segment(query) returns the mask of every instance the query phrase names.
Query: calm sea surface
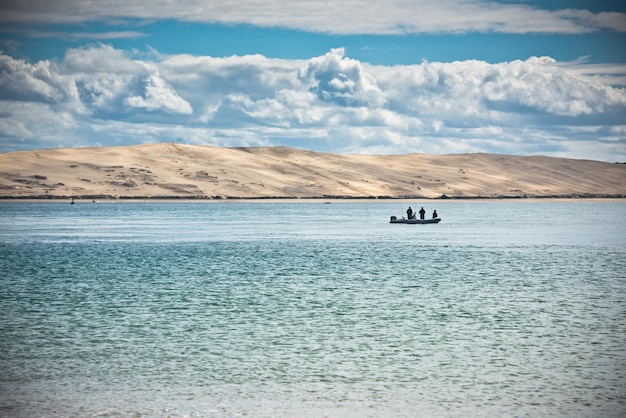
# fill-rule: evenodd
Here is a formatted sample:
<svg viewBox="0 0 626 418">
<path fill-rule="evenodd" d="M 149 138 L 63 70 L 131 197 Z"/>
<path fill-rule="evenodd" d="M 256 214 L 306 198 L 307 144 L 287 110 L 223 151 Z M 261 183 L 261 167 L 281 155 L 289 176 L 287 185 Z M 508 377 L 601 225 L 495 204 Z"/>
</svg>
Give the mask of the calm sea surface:
<svg viewBox="0 0 626 418">
<path fill-rule="evenodd" d="M 166 416 L 251 417 L 624 417 L 626 413 L 626 201 L 478 201 L 368 202 L 303 203 L 275 202 L 52 203 L 0 202 L 0 417 Z M 414 210 L 424 206 L 428 217 L 435 208 L 443 221 L 436 225 L 388 224 L 390 215 L 401 216 L 410 203 Z"/>
</svg>

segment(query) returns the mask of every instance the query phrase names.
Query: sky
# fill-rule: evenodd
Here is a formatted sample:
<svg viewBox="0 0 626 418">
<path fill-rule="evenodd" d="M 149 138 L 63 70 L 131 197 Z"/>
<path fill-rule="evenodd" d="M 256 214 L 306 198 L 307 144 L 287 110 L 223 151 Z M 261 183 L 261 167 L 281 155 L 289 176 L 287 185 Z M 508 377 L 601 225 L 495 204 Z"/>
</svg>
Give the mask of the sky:
<svg viewBox="0 0 626 418">
<path fill-rule="evenodd" d="M 114 0 L 89 2 L 82 0 L 3 0 L 0 4 L 0 152 L 56 148 L 129 145 L 162 142 L 224 146 L 281 146 L 343 154 L 434 154 L 491 153 L 515 155 L 541 155 L 626 163 L 626 1 L 574 0 L 348 0 Z"/>
</svg>

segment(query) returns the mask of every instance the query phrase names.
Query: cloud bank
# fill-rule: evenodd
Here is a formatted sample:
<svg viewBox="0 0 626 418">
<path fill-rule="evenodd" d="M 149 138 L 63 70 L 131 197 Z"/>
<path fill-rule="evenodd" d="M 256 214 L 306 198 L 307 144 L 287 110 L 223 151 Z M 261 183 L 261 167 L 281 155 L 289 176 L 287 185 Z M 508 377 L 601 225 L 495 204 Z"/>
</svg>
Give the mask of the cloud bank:
<svg viewBox="0 0 626 418">
<path fill-rule="evenodd" d="M 261 27 L 277 27 L 329 34 L 380 34 L 393 35 L 413 33 L 457 33 L 470 32 L 582 34 L 600 30 L 626 32 L 626 14 L 617 12 L 594 13 L 587 10 L 574 9 L 548 10 L 529 5 L 506 2 L 471 0 L 410 1 L 404 0 L 389 0 L 382 2 L 373 2 L 369 0 L 297 0 L 297 8 L 292 0 L 223 0 L 219 1 L 191 0 L 154 0 L 149 2 L 121 0 L 102 1 L 64 0 L 57 1 L 43 0 L 4 0 L 0 6 L 0 22 L 13 24 L 36 23 L 58 24 L 63 23 L 79 23 L 119 19 L 159 20 L 168 19 L 190 22 L 228 24 L 248 24 Z"/>
<path fill-rule="evenodd" d="M 560 63 L 548 57 L 493 64 L 475 60 L 449 63 L 428 62 L 406 66 L 374 66 L 346 57 L 343 48 L 332 49 L 327 54 L 305 60 L 279 60 L 257 55 L 221 58 L 185 55 L 139 57 L 104 44 L 67 50 L 64 60 L 29 63 L 0 53 L 0 151 L 97 145 L 121 145 L 169 141 L 226 146 L 255 146 L 284 145 L 300 148 L 341 153 L 395 154 L 415 152 L 434 153 L 490 152 L 522 155 L 537 154 L 626 162 L 626 91 L 583 71 L 583 63 Z"/>
</svg>

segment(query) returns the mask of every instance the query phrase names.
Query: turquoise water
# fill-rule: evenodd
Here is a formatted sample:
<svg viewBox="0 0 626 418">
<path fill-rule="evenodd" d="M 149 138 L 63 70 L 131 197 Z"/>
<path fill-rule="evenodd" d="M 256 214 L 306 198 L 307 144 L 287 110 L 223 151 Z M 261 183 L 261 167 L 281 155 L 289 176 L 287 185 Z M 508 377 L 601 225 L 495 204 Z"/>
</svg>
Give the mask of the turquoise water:
<svg viewBox="0 0 626 418">
<path fill-rule="evenodd" d="M 626 416 L 626 201 L 440 201 L 410 202 L 414 209 L 437 210 L 443 221 L 436 225 L 388 224 L 389 215 L 401 216 L 409 203 L 364 201 L 324 203 L 167 202 L 161 203 L 0 203 L 0 417 L 64 416 L 359 417 Z"/>
</svg>

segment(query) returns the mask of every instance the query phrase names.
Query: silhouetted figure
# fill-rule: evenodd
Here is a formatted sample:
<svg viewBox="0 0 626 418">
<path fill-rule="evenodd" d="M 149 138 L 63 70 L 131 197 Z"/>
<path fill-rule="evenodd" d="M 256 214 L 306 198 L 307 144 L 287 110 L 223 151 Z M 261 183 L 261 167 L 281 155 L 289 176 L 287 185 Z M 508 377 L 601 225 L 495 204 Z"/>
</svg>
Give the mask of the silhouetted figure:
<svg viewBox="0 0 626 418">
<path fill-rule="evenodd" d="M 436 209 L 433 213 L 432 217 L 434 218 L 432 219 L 437 218 L 438 218 L 438 215 Z"/>
<path fill-rule="evenodd" d="M 420 216 L 420 219 L 425 219 L 425 213 L 426 213 L 423 207 L 422 207 L 419 212 Z"/>
<path fill-rule="evenodd" d="M 410 206 L 407 210 L 407 213 L 408 219 L 413 219 L 413 211 L 411 207 Z"/>
</svg>

